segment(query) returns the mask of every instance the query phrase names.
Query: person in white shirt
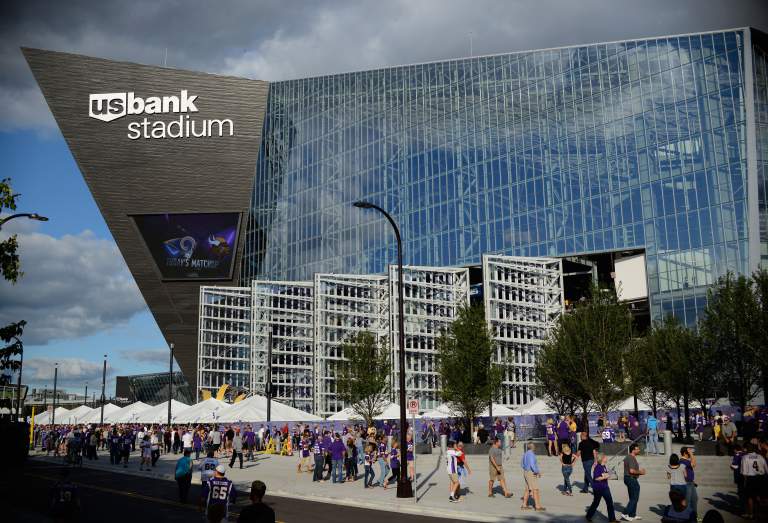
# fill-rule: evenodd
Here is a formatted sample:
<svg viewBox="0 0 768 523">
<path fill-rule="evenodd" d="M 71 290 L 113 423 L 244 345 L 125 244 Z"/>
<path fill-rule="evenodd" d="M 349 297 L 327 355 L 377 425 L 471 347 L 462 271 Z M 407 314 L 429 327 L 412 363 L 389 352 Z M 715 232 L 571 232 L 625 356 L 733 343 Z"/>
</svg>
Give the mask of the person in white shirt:
<svg viewBox="0 0 768 523">
<path fill-rule="evenodd" d="M 219 463 L 218 459 L 215 458 L 213 450 L 208 450 L 207 457 L 203 459 L 200 465 L 201 480 L 201 484 L 205 484 L 208 480 L 214 476 L 214 473 Z"/>
<path fill-rule="evenodd" d="M 759 502 L 764 493 L 764 485 L 768 471 L 768 467 L 765 459 L 762 455 L 758 454 L 756 446 L 749 442 L 746 446 L 747 453 L 741 457 L 741 468 L 740 470 L 744 480 L 744 492 L 747 502 L 747 513 L 741 516 L 750 519 L 754 519 L 754 511 L 755 501 Z"/>
<path fill-rule="evenodd" d="M 449 476 L 449 502 L 457 502 L 461 501 L 458 496 L 458 491 L 460 484 L 458 474 L 458 465 L 457 458 L 459 454 L 455 449 L 453 441 L 449 441 L 446 453 L 446 460 L 447 472 Z"/>
<path fill-rule="evenodd" d="M 192 451 L 193 443 L 193 435 L 191 431 L 187 430 L 183 435 L 182 438 L 183 450 L 185 451 L 187 450 Z"/>
</svg>

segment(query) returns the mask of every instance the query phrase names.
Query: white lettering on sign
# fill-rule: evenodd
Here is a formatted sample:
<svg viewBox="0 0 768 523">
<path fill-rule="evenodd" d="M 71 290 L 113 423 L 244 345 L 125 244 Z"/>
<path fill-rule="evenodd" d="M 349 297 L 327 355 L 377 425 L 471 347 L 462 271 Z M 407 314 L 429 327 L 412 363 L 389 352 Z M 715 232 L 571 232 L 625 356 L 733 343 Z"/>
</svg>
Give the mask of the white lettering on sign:
<svg viewBox="0 0 768 523">
<path fill-rule="evenodd" d="M 197 107 L 197 95 L 190 95 L 187 90 L 181 90 L 179 95 L 140 97 L 133 92 L 90 94 L 89 99 L 89 117 L 108 123 L 129 115 L 149 115 L 189 113 L 195 113 L 199 111 Z M 145 139 L 192 138 L 234 135 L 234 122 L 230 119 L 209 119 L 195 120 L 188 114 L 180 114 L 178 118 L 171 121 L 151 120 L 145 116 L 142 120 L 129 122 L 127 135 L 130 140 Z"/>
</svg>

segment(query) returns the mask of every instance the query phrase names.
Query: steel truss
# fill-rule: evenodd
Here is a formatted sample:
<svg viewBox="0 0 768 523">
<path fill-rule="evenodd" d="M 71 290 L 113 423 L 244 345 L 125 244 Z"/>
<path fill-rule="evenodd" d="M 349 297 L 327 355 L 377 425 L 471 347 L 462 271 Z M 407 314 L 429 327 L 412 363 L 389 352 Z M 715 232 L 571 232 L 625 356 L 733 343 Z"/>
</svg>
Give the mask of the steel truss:
<svg viewBox="0 0 768 523">
<path fill-rule="evenodd" d="M 562 262 L 558 259 L 484 255 L 482 259 L 484 300 L 486 320 L 492 330 L 496 344 L 495 362 L 506 366 L 501 403 L 511 407 L 523 405 L 534 398 L 535 373 L 534 368 L 537 351 L 546 340 L 557 319 L 563 314 L 564 306 L 562 279 Z"/>
</svg>

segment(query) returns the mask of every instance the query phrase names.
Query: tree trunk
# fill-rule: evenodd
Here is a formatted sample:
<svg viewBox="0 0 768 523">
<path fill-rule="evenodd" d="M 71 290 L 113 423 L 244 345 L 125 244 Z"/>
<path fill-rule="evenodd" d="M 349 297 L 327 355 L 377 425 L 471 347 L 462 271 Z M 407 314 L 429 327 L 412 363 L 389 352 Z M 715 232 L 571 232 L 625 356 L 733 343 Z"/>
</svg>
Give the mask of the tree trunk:
<svg viewBox="0 0 768 523">
<path fill-rule="evenodd" d="M 635 418 L 639 420 L 639 412 L 638 405 L 637 392 L 635 389 L 633 392 L 634 410 L 634 414 Z"/>
<path fill-rule="evenodd" d="M 686 442 L 691 438 L 690 429 L 690 423 L 689 400 L 689 393 L 687 389 L 685 389 L 683 395 L 685 422 L 685 428 Z"/>
<path fill-rule="evenodd" d="M 762 377 L 763 405 L 768 405 L 768 365 L 762 367 L 761 373 Z M 744 413 L 742 410 L 742 416 Z"/>
<path fill-rule="evenodd" d="M 658 416 L 657 415 L 657 392 L 655 388 L 651 388 L 651 405 L 654 417 Z"/>
<path fill-rule="evenodd" d="M 682 439 L 683 437 L 681 419 L 681 408 L 680 397 L 676 396 L 675 400 L 676 406 L 678 425 L 677 430 L 677 434 L 678 438 Z"/>
<path fill-rule="evenodd" d="M 584 404 L 582 404 L 582 430 L 588 434 L 589 434 L 588 410 L 588 409 L 588 402 Z"/>
</svg>

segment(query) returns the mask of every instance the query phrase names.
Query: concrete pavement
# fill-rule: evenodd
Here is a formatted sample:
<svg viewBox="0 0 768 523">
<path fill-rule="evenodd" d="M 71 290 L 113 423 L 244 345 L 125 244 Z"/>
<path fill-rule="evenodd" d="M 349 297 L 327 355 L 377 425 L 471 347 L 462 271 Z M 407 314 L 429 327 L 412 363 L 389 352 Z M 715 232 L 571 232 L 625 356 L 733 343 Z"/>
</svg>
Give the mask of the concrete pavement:
<svg viewBox="0 0 768 523">
<path fill-rule="evenodd" d="M 439 454 L 417 456 L 417 500 L 396 499 L 396 489 L 364 489 L 362 480 L 342 484 L 312 483 L 311 474 L 296 472 L 298 458 L 259 454 L 254 462 L 247 462 L 244 469 L 228 469 L 228 475 L 241 490 L 247 491 L 251 481 L 259 478 L 267 484 L 269 495 L 348 506 L 410 514 L 435 516 L 469 521 L 506 522 L 511 520 L 581 522 L 593 496 L 579 493 L 583 474 L 578 462 L 571 479 L 576 481 L 573 498 L 561 494 L 562 477 L 557 458 L 540 457 L 542 502 L 548 511 L 541 513 L 520 510 L 520 497 L 524 483 L 519 465 L 522 450 L 518 445 L 505 460 L 505 472 L 508 485 L 514 493 L 513 499 L 504 499 L 499 490 L 495 498 L 487 498 L 488 462 L 486 456 L 468 456 L 472 473 L 467 481 L 469 490 L 462 503 L 455 504 L 448 501 L 447 487 L 448 483 L 444 460 Z M 734 485 L 730 481 L 729 458 L 714 457 L 700 457 L 701 466 L 697 474 L 699 485 L 699 513 L 703 515 L 710 508 L 717 508 L 728 522 L 742 519 L 728 512 L 735 497 Z M 641 492 L 638 513 L 644 520 L 658 521 L 662 510 L 667 503 L 668 486 L 664 471 L 668 459 L 663 456 L 639 456 L 640 464 L 648 470 L 648 475 L 641 478 Z M 138 472 L 138 454 L 133 453 L 128 468 L 110 465 L 106 453 L 93 463 L 85 459 L 84 466 L 124 473 L 139 477 L 173 478 L 173 468 L 178 455 L 163 455 L 153 472 Z M 626 488 L 620 480 L 609 482 L 617 510 L 621 512 L 627 501 Z M 594 521 L 606 521 L 604 506 L 600 507 Z M 201 482 L 196 468 L 193 484 Z M 617 458 L 619 478 L 623 472 Z M 53 458 L 36 457 L 32 459 L 49 460 Z"/>
</svg>

